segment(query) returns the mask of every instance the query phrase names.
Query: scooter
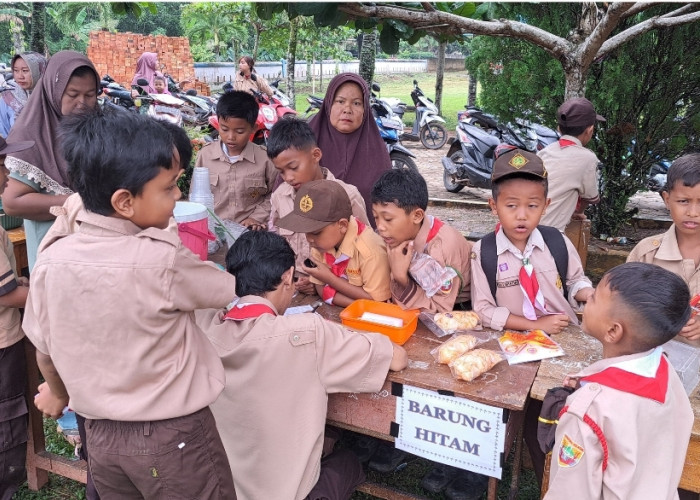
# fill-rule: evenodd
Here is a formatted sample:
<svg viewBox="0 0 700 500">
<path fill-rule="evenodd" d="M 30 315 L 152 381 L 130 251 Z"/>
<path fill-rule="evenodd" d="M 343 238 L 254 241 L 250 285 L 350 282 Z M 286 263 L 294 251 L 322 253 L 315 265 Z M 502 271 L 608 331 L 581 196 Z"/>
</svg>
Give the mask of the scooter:
<svg viewBox="0 0 700 500">
<path fill-rule="evenodd" d="M 400 137 L 404 140 L 419 141 L 428 149 L 439 149 L 446 143 L 448 136 L 447 131 L 444 125 L 445 121 L 439 114 L 438 109 L 431 99 L 427 98 L 418 85 L 416 80 L 413 80 L 414 88 L 410 94 L 415 107 L 416 116 L 410 133 L 405 133 Z M 401 109 L 400 105 L 397 102 L 396 109 Z M 404 113 L 398 113 L 402 119 Z"/>
<path fill-rule="evenodd" d="M 402 120 L 393 112 L 391 107 L 381 100 L 373 94 L 370 100 L 370 107 L 381 136 L 386 143 L 393 169 L 410 169 L 418 172 L 418 167 L 414 160 L 415 156 L 406 148 L 401 144 L 399 134 L 404 128 Z M 373 90 L 375 90 L 374 84 L 373 85 Z"/>
<path fill-rule="evenodd" d="M 138 105 L 140 100 L 140 112 L 143 113 L 146 108 L 145 114 L 159 120 L 167 121 L 182 127 L 183 120 L 181 108 L 186 102 L 177 97 L 167 94 L 152 94 L 145 91 L 143 87 L 148 87 L 148 81 L 144 79 L 138 79 L 135 88 L 139 92 L 139 96 L 134 101 L 135 105 Z"/>
<path fill-rule="evenodd" d="M 100 88 L 102 92 L 108 99 L 111 103 L 124 109 L 135 112 L 137 111 L 131 91 L 116 82 L 107 74 L 100 80 Z M 138 90 L 140 87 L 136 86 L 132 86 Z"/>
<path fill-rule="evenodd" d="M 290 101 L 288 97 L 277 88 L 279 84 L 279 80 L 277 80 L 274 85 L 270 85 L 273 89 L 273 96 L 269 97 L 257 91 L 252 91 L 258 101 L 262 105 L 268 105 L 273 107 L 279 119 L 289 118 L 298 114 L 297 111 L 289 107 Z M 250 77 L 252 81 L 257 81 L 257 76 L 253 72 Z M 261 105 L 261 110 L 263 109 Z"/>
</svg>

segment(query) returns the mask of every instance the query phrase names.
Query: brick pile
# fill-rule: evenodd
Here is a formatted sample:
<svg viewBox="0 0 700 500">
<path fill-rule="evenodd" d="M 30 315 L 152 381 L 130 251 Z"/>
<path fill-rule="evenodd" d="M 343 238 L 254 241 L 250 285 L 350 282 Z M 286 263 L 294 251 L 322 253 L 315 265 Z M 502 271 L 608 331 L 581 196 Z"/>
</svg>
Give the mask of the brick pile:
<svg viewBox="0 0 700 500">
<path fill-rule="evenodd" d="M 158 54 L 159 64 L 166 65 L 161 71 L 172 76 L 175 81 L 189 80 L 191 82 L 182 86 L 186 89 L 194 88 L 198 94 L 210 95 L 210 89 L 207 84 L 195 78 L 194 63 L 190 50 L 189 41 L 186 37 L 172 37 L 135 34 L 130 32 L 124 33 L 112 33 L 108 31 L 94 31 L 89 34 L 87 54 L 101 76 L 108 74 L 117 82 L 129 88 L 136 69 L 137 60 L 143 52 L 154 52 Z"/>
</svg>

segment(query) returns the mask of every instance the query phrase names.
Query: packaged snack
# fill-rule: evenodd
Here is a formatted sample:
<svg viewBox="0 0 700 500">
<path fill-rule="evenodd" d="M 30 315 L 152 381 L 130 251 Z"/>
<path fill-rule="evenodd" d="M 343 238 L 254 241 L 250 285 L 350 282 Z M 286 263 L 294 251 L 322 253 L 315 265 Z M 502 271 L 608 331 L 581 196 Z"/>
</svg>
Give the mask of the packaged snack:
<svg viewBox="0 0 700 500">
<path fill-rule="evenodd" d="M 564 351 L 558 343 L 553 340 L 542 330 L 533 330 L 525 332 L 505 331 L 503 335 L 497 340 L 510 365 L 531 361 L 535 361 L 564 355 Z"/>
<path fill-rule="evenodd" d="M 439 313 L 435 314 L 433 320 L 438 327 L 447 332 L 450 332 L 470 330 L 477 328 L 480 324 L 479 316 L 474 311 L 450 311 L 452 312 Z"/>
<path fill-rule="evenodd" d="M 419 252 L 414 252 L 409 268 L 409 273 L 420 287 L 425 291 L 427 297 L 431 297 L 437 293 L 440 289 L 458 275 L 452 267 L 443 267 L 433 258 L 427 254 Z"/>
<path fill-rule="evenodd" d="M 488 371 L 498 363 L 503 360 L 502 356 L 496 352 L 484 349 L 475 349 L 453 360 L 449 365 L 453 375 L 457 378 L 467 381 L 471 381 Z"/>
<path fill-rule="evenodd" d="M 431 352 L 439 363 L 444 364 L 448 364 L 455 359 L 475 347 L 478 343 L 478 339 L 471 335 L 456 335 L 442 344 Z"/>
</svg>

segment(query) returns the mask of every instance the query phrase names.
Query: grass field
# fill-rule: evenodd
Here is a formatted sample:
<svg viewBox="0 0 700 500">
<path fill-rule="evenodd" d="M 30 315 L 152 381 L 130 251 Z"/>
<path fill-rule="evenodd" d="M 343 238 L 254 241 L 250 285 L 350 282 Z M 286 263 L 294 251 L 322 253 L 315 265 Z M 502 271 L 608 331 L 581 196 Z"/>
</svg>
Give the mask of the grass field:
<svg viewBox="0 0 700 500">
<path fill-rule="evenodd" d="M 406 74 L 376 75 L 375 80 L 381 87 L 381 97 L 395 97 L 412 106 L 413 103 L 409 95 L 413 88 L 413 79 L 417 80 L 419 86 L 427 97 L 434 100 L 435 96 L 435 85 L 436 77 L 434 73 L 422 73 L 418 74 Z M 454 131 L 457 123 L 457 112 L 464 110 L 468 94 L 468 73 L 465 71 L 445 73 L 443 81 L 442 116 L 446 121 L 446 126 L 449 131 Z M 308 106 L 306 98 L 311 92 L 311 85 L 304 82 L 296 82 L 295 89 L 297 93 L 296 98 L 296 109 L 302 115 Z M 415 118 L 415 113 L 407 111 L 404 117 L 405 125 L 410 126 Z M 323 92 L 319 91 L 317 81 L 316 96 L 323 96 L 330 80 L 324 82 Z"/>
</svg>

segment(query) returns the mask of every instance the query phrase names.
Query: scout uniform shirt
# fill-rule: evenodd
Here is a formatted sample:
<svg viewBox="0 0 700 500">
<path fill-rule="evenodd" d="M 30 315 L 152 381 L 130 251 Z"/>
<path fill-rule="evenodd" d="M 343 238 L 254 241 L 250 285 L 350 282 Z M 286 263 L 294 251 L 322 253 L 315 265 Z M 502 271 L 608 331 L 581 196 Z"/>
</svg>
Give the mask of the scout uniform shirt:
<svg viewBox="0 0 700 500">
<path fill-rule="evenodd" d="M 270 214 L 270 199 L 278 173 L 272 162 L 268 158 L 265 149 L 249 141 L 236 161 L 232 163 L 223 149 L 224 145 L 219 139 L 203 147 L 198 154 L 195 167 L 207 167 L 209 171 L 211 190 L 214 197 L 214 211 L 218 217 L 240 223 L 247 218 L 252 218 L 263 224 L 267 225 Z"/>
<path fill-rule="evenodd" d="M 666 233 L 646 238 L 639 242 L 630 253 L 626 262 L 641 262 L 657 265 L 679 276 L 685 281 L 689 288 L 691 297 L 700 293 L 700 267 L 696 267 L 693 259 L 684 259 L 681 254 L 678 245 L 676 236 L 675 225 L 672 225 Z"/>
<path fill-rule="evenodd" d="M 0 227 L 0 243 L 2 250 L 0 253 L 0 296 L 3 296 L 13 291 L 18 287 L 16 269 L 16 263 L 12 244 L 8 235 L 4 229 Z M 0 306 L 0 349 L 12 346 L 24 337 L 21 326 L 21 317 L 19 308 L 15 307 L 4 307 Z"/>
<path fill-rule="evenodd" d="M 226 373 L 226 389 L 211 408 L 231 466 L 238 500 L 285 499 L 304 499 L 318 480 L 327 412 L 328 393 L 341 393 L 377 392 L 381 389 L 386 378 L 393 354 L 393 347 L 388 337 L 380 334 L 352 332 L 315 314 L 279 316 L 272 303 L 259 296 L 244 296 L 225 317 L 225 311 L 198 311 L 197 319 L 221 357 Z"/>
<path fill-rule="evenodd" d="M 311 258 L 321 266 L 327 267 L 337 276 L 346 278 L 350 284 L 361 287 L 376 301 L 384 302 L 391 298 L 390 283 L 390 269 L 385 244 L 381 237 L 374 232 L 372 228 L 358 221 L 355 217 L 351 216 L 346 233 L 337 251 L 332 253 L 322 253 L 316 249 L 311 248 Z M 322 299 L 330 303 L 335 292 L 330 286 L 325 286 Z M 310 277 L 310 281 L 315 284 L 324 284 L 314 277 Z"/>
<path fill-rule="evenodd" d="M 271 194 L 271 209 L 268 230 L 278 233 L 286 239 L 292 248 L 296 255 L 295 269 L 300 272 L 303 261 L 310 256 L 310 248 L 304 233 L 298 233 L 276 226 L 276 221 L 293 211 L 296 192 L 292 186 L 284 182 Z M 364 200 L 355 186 L 336 179 L 328 169 L 321 167 L 324 180 L 332 180 L 338 183 L 344 188 L 350 199 L 353 216 L 365 225 L 369 225 Z"/>
<path fill-rule="evenodd" d="M 405 309 L 419 309 L 430 312 L 447 312 L 453 310 L 455 303 L 467 302 L 471 298 L 470 288 L 471 264 L 469 259 L 472 244 L 460 233 L 456 229 L 427 214 L 414 241 L 414 251 L 428 254 L 443 267 L 451 267 L 458 273 L 455 277 L 432 297 L 428 297 L 425 291 L 409 276 L 408 285 L 404 288 L 392 279 L 391 286 L 392 300 Z"/>
<path fill-rule="evenodd" d="M 525 316 L 524 305 L 525 296 L 520 284 L 519 272 L 523 265 L 522 260 L 515 254 L 519 252 L 506 236 L 501 228 L 496 234 L 496 249 L 498 256 L 496 283 L 496 300 L 492 295 L 488 280 L 481 265 L 481 241 L 474 245 L 472 255 L 472 297 L 473 309 L 479 316 L 484 326 L 497 330 L 502 330 L 509 315 Z M 539 230 L 534 228 L 526 244 L 526 252 L 532 251 L 529 260 L 535 271 L 540 290 L 544 298 L 546 311 L 550 313 L 567 314 L 573 324 L 579 324 L 573 308 L 580 308 L 574 297 L 581 288 L 592 287 L 591 281 L 585 276 L 578 254 L 570 241 L 564 237 L 568 253 L 568 276 L 565 277 L 569 295 L 569 299 L 563 296 L 561 279 L 558 273 L 554 259 Z M 536 317 L 541 317 L 547 313 L 535 308 Z"/>
<path fill-rule="evenodd" d="M 161 420 L 188 415 L 211 404 L 223 389 L 225 381 L 223 368 L 216 352 L 194 321 L 193 310 L 226 306 L 235 296 L 235 278 L 209 263 L 203 262 L 184 246 L 174 233 L 155 228 L 142 229 L 127 220 L 103 216 L 83 210 L 77 215 L 78 231 L 68 235 L 55 234 L 42 251 L 33 272 L 23 325 L 26 335 L 39 351 L 50 356 L 69 393 L 71 408 L 87 418 L 126 421 Z"/>
<path fill-rule="evenodd" d="M 259 91 L 268 96 L 272 96 L 274 93 L 265 79 L 256 73 L 256 81 L 253 81 L 250 77 L 246 77 L 237 72 L 233 86 L 235 91 L 245 91 L 252 94 L 252 90 Z"/>
<path fill-rule="evenodd" d="M 581 382 L 581 387 L 567 398 L 567 412 L 560 414 L 552 456 L 550 479 L 546 500 L 569 500 L 573 498 L 634 500 L 639 499 L 670 500 L 678 498 L 677 488 L 680 480 L 694 419 L 693 412 L 680 379 L 662 351 L 661 346 L 650 351 L 600 360 L 575 375 Z"/>
<path fill-rule="evenodd" d="M 555 227 L 563 232 L 569 223 L 574 212 L 579 198 L 592 201 L 597 200 L 598 196 L 597 168 L 599 161 L 595 154 L 590 149 L 583 147 L 579 139 L 565 134 L 560 140 L 549 145 L 536 154 L 543 160 L 548 176 L 548 197 L 552 200 L 539 224 Z"/>
</svg>

